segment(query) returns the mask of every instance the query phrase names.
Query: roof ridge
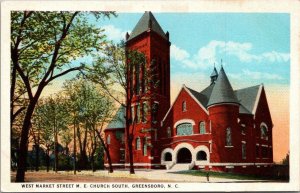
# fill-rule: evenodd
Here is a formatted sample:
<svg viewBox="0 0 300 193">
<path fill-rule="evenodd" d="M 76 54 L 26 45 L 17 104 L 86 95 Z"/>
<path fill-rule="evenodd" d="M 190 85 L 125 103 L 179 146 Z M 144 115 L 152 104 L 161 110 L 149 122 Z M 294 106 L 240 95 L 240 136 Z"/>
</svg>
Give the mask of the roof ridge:
<svg viewBox="0 0 300 193">
<path fill-rule="evenodd" d="M 233 92 L 238 91 L 251 88 L 258 87 L 262 86 L 262 84 L 258 84 L 258 85 L 251 86 L 239 89 L 233 90 L 235 91 Z"/>
</svg>

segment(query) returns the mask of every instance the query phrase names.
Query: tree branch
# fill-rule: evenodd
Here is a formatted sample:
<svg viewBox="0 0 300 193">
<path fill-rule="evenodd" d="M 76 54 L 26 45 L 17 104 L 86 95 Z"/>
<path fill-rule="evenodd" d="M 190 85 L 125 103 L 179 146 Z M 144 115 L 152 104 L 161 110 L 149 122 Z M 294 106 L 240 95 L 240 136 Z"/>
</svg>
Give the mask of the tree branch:
<svg viewBox="0 0 300 193">
<path fill-rule="evenodd" d="M 60 73 L 56 75 L 52 76 L 47 80 L 46 79 L 46 84 L 47 84 L 53 80 L 70 72 L 80 70 L 84 68 L 81 66 L 77 67 L 71 68 Z"/>
<path fill-rule="evenodd" d="M 19 109 L 14 113 L 13 114 L 11 120 L 12 123 L 18 115 L 24 110 L 27 108 L 24 107 L 22 107 Z"/>
</svg>

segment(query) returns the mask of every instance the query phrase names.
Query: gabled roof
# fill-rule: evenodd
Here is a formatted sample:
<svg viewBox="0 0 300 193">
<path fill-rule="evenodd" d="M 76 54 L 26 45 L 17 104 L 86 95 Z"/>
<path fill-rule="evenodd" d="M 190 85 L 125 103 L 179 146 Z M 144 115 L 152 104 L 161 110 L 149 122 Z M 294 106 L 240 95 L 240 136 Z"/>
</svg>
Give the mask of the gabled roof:
<svg viewBox="0 0 300 193">
<path fill-rule="evenodd" d="M 195 98 L 206 108 L 207 108 L 207 104 L 211 95 L 212 90 L 214 86 L 214 84 L 212 84 L 210 85 L 202 91 L 200 93 L 190 88 L 186 87 Z"/>
<path fill-rule="evenodd" d="M 211 96 L 207 105 L 208 106 L 210 106 L 214 104 L 227 103 L 234 103 L 239 104 L 239 103 L 234 93 L 231 85 L 223 68 L 222 66 L 221 68 L 218 77 L 212 91 Z"/>
<path fill-rule="evenodd" d="M 149 22 L 151 25 L 151 30 L 155 31 L 157 33 L 162 37 L 165 39 L 169 39 L 166 36 L 166 35 L 157 21 L 153 15 L 150 11 L 146 11 L 138 22 L 137 24 L 130 35 L 128 41 L 136 37 L 149 29 Z"/>
<path fill-rule="evenodd" d="M 125 108 L 122 104 L 111 121 L 106 128 L 107 129 L 116 129 L 125 128 Z"/>
<path fill-rule="evenodd" d="M 255 108 L 255 106 L 256 102 L 260 95 L 260 92 L 262 85 L 258 85 L 250 87 L 249 87 L 237 90 L 234 91 L 235 95 L 237 96 L 238 100 L 243 106 L 246 109 L 251 113 L 249 114 L 254 114 Z"/>
<path fill-rule="evenodd" d="M 193 98 L 198 105 L 204 110 L 204 112 L 208 114 L 208 112 L 206 108 L 201 101 L 202 100 L 207 100 L 203 98 L 207 97 L 206 96 L 202 94 L 197 92 L 198 91 L 194 91 L 194 90 L 189 88 L 184 85 L 183 85 L 180 91 L 175 99 L 167 112 L 161 122 L 161 125 L 163 125 L 163 123 L 167 117 L 173 107 L 179 96 L 182 91 L 184 90 L 188 93 L 191 98 Z"/>
<path fill-rule="evenodd" d="M 239 104 L 239 113 L 244 114 L 250 114 L 254 115 L 257 107 L 259 98 L 260 98 L 261 92 L 263 85 L 258 85 L 237 90 L 233 91 L 230 83 L 225 73 L 223 68 L 221 68 L 219 75 L 221 78 L 216 82 L 211 83 L 210 85 L 200 92 L 194 90 L 184 85 L 182 89 L 186 89 L 193 99 L 194 98 L 199 104 L 199 105 L 207 111 L 208 106 L 213 104 L 226 103 L 234 103 Z M 215 101 L 219 101 L 220 102 L 212 103 Z M 181 91 L 180 91 L 177 97 L 178 97 Z M 172 108 L 173 104 L 171 107 Z"/>
</svg>

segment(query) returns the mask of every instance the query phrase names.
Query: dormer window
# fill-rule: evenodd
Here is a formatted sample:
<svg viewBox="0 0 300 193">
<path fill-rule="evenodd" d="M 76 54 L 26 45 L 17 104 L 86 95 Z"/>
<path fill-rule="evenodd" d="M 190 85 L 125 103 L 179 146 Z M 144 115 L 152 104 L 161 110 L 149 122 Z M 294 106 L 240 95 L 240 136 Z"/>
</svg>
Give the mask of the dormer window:
<svg viewBox="0 0 300 193">
<path fill-rule="evenodd" d="M 187 111 L 186 106 L 186 101 L 183 101 L 182 104 L 182 110 L 183 112 Z"/>
</svg>

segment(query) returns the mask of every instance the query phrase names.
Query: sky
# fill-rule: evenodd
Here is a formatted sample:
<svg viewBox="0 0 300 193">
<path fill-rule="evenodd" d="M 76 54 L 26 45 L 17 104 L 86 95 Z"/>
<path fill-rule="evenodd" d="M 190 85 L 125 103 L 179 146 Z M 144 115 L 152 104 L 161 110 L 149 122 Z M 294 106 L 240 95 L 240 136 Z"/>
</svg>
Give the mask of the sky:
<svg viewBox="0 0 300 193">
<path fill-rule="evenodd" d="M 210 81 L 209 77 L 215 64 L 219 71 L 221 64 L 221 59 L 224 68 L 234 89 L 238 89 L 263 83 L 265 88 L 270 109 L 274 125 L 273 132 L 274 161 L 278 162 L 281 161 L 289 150 L 289 95 L 290 73 L 290 14 L 266 13 L 167 13 L 153 13 L 164 32 L 168 31 L 170 35 L 171 49 L 171 102 L 174 100 L 183 84 L 196 90 L 200 91 L 206 87 Z M 91 17 L 88 21 L 104 29 L 108 39 L 113 41 L 118 42 L 125 37 L 126 32 L 131 32 L 141 17 L 143 13 L 118 13 L 118 17 L 102 20 L 97 22 Z"/>
</svg>

